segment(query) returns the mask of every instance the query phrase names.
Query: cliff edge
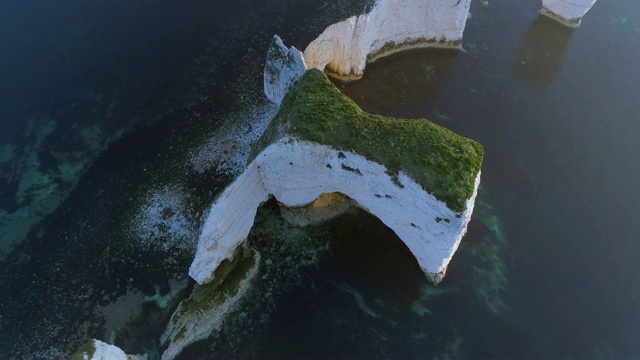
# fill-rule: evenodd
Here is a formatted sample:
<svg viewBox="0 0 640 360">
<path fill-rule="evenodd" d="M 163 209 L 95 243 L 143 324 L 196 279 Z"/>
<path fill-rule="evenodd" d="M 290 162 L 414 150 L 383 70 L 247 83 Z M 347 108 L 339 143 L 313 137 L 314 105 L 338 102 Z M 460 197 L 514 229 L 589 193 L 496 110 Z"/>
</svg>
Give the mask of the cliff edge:
<svg viewBox="0 0 640 360">
<path fill-rule="evenodd" d="M 542 14 L 552 18 L 570 27 L 576 27 L 580 25 L 582 18 L 591 8 L 595 4 L 596 0 L 543 0 L 543 6 L 541 12 Z"/>
<path fill-rule="evenodd" d="M 377 0 L 369 13 L 351 17 L 344 21 L 331 25 L 317 38 L 308 45 L 304 52 L 304 58 L 308 68 L 316 68 L 342 80 L 351 80 L 360 78 L 367 63 L 372 62 L 381 57 L 410 48 L 427 47 L 461 47 L 462 37 L 468 15 L 471 0 L 442 0 L 436 1 L 414 0 Z"/>
</svg>

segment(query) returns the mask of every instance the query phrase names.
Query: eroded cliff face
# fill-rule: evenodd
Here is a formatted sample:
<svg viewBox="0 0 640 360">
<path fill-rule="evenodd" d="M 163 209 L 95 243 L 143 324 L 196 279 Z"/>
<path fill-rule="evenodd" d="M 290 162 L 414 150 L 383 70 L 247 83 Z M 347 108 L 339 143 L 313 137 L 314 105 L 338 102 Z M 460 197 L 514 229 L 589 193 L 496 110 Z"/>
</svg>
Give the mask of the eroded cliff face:
<svg viewBox="0 0 640 360">
<path fill-rule="evenodd" d="M 328 146 L 291 137 L 284 137 L 261 152 L 245 171 L 215 202 L 201 234 L 197 253 L 189 273 L 199 284 L 211 281 L 219 264 L 226 259 L 243 243 L 249 232 L 258 206 L 270 196 L 274 196 L 285 207 L 298 208 L 309 205 L 324 194 L 341 193 L 353 200 L 354 204 L 374 215 L 394 231 L 407 246 L 428 278 L 435 283 L 441 282 L 448 265 L 464 234 L 472 213 L 481 173 L 476 174 L 473 194 L 466 202 L 465 212 L 458 213 L 448 208 L 446 204 L 425 191 L 420 184 L 402 172 L 395 177 L 390 175 L 387 168 L 356 153 L 339 151 Z"/>
<path fill-rule="evenodd" d="M 367 62 L 374 62 L 378 58 L 409 48 L 426 47 L 460 47 L 471 0 L 443 0 L 435 1 L 413 0 L 377 0 L 370 12 L 359 16 L 354 16 L 342 22 L 331 25 L 316 39 L 309 44 L 303 53 L 307 67 L 326 71 L 329 75 L 345 80 L 359 79 L 362 75 Z"/>
<path fill-rule="evenodd" d="M 570 27 L 576 27 L 580 25 L 582 17 L 588 12 L 597 0 L 543 0 L 543 5 L 541 13 L 554 19 Z"/>
</svg>

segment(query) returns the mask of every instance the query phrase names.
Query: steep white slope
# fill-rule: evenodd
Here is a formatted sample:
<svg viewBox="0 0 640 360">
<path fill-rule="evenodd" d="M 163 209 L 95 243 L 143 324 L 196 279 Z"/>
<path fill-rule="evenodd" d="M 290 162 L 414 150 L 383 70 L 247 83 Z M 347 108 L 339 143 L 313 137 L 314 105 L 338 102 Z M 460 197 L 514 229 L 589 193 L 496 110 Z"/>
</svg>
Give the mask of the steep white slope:
<svg viewBox="0 0 640 360">
<path fill-rule="evenodd" d="M 330 75 L 343 79 L 356 79 L 362 76 L 366 63 L 374 61 L 378 58 L 409 48 L 438 46 L 443 47 L 453 47 L 460 46 L 471 0 L 378 0 L 371 11 L 367 14 L 356 16 L 330 26 L 316 39 L 309 44 L 304 52 L 304 58 L 308 68 L 326 69 Z"/>
<path fill-rule="evenodd" d="M 218 196 L 211 208 L 208 216 L 203 226 L 199 239 L 195 258 L 190 267 L 189 274 L 200 284 L 204 284 L 213 280 L 214 272 L 223 260 L 230 258 L 234 251 L 246 238 L 253 225 L 258 206 L 269 199 L 269 194 L 263 185 L 259 170 L 260 165 L 253 161 L 246 170 Z"/>
<path fill-rule="evenodd" d="M 211 281 L 215 270 L 222 260 L 230 257 L 237 246 L 242 243 L 250 231 L 258 206 L 272 195 L 286 207 L 298 207 L 308 205 L 324 193 L 341 193 L 354 200 L 356 204 L 377 217 L 397 234 L 407 246 L 428 278 L 435 283 L 441 282 L 448 265 L 464 234 L 472 213 L 480 175 L 476 177 L 474 194 L 467 202 L 466 210 L 461 214 L 456 214 L 445 204 L 426 192 L 414 180 L 402 173 L 398 177 L 399 185 L 387 173 L 387 168 L 356 153 L 338 151 L 326 145 L 285 137 L 266 148 L 248 167 L 243 174 L 222 193 L 214 203 L 199 239 L 198 249 L 189 273 L 200 284 Z"/>
</svg>

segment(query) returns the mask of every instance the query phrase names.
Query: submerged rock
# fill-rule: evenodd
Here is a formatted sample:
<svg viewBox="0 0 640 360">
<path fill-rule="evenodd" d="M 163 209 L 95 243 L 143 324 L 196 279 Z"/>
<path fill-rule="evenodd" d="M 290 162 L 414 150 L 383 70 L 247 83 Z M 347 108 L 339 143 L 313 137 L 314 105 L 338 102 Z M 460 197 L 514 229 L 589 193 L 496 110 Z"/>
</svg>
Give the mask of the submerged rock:
<svg viewBox="0 0 640 360">
<path fill-rule="evenodd" d="M 351 17 L 344 21 L 331 25 L 316 39 L 309 44 L 303 53 L 307 67 L 326 71 L 330 75 L 343 80 L 359 79 L 362 75 L 366 64 L 372 62 L 381 57 L 410 48 L 427 47 L 460 47 L 471 0 L 377 0 L 369 13 Z"/>
<path fill-rule="evenodd" d="M 285 207 L 298 208 L 311 205 L 324 194 L 340 193 L 353 200 L 354 204 L 378 217 L 399 236 L 413 254 L 428 278 L 436 284 L 442 280 L 448 264 L 465 232 L 472 213 L 479 180 L 483 149 L 479 144 L 425 120 L 405 120 L 388 118 L 365 113 L 335 88 L 321 71 L 313 69 L 306 72 L 300 81 L 291 88 L 269 128 L 254 147 L 250 163 L 244 173 L 220 194 L 213 204 L 200 236 L 196 256 L 190 268 L 190 275 L 201 285 L 216 279 L 215 270 L 246 238 L 253 224 L 257 208 L 272 195 Z"/>
<path fill-rule="evenodd" d="M 554 19 L 570 27 L 576 27 L 580 25 L 582 17 L 588 12 L 597 0 L 543 0 L 543 5 L 541 13 Z"/>
</svg>

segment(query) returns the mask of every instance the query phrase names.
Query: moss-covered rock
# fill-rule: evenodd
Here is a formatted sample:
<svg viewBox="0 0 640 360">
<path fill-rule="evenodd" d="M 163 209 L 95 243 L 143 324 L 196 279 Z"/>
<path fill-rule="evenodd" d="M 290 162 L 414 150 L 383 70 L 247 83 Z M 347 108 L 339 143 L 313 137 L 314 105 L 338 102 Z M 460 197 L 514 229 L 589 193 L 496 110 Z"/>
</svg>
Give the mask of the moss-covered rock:
<svg viewBox="0 0 640 360">
<path fill-rule="evenodd" d="M 172 316 L 162 337 L 162 342 L 169 345 L 162 356 L 162 360 L 170 360 L 179 354 L 185 347 L 194 342 L 207 338 L 214 330 L 219 329 L 223 322 L 227 313 L 243 295 L 251 281 L 257 272 L 260 256 L 255 250 L 245 246 L 239 246 L 231 258 L 222 262 L 215 272 L 215 280 L 203 285 L 196 285 L 190 297 L 180 303 Z"/>
<path fill-rule="evenodd" d="M 91 340 L 86 342 L 77 349 L 75 353 L 71 356 L 71 360 L 79 360 L 90 359 L 94 356 L 96 349 L 95 343 L 94 340 Z"/>
<path fill-rule="evenodd" d="M 370 114 L 363 111 L 351 100 L 340 92 L 320 70 L 311 69 L 292 87 L 284 99 L 278 113 L 263 136 L 254 146 L 249 162 L 270 144 L 287 135 L 293 135 L 301 139 L 320 143 L 342 150 L 353 151 L 387 167 L 392 177 L 403 171 L 421 185 L 423 189 L 445 203 L 452 210 L 461 214 L 465 209 L 467 200 L 472 196 L 476 177 L 481 167 L 484 151 L 480 144 L 424 119 L 415 120 L 399 119 Z"/>
</svg>

